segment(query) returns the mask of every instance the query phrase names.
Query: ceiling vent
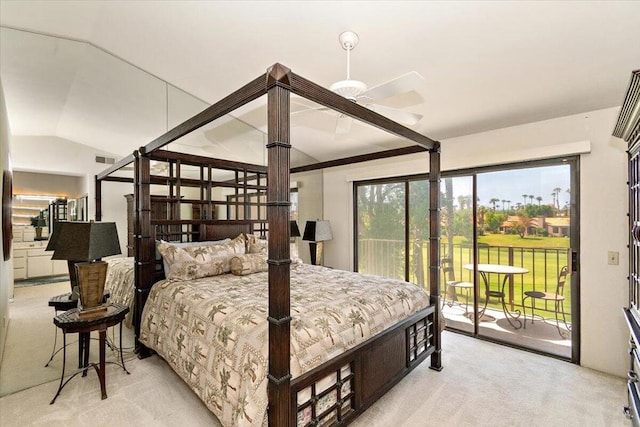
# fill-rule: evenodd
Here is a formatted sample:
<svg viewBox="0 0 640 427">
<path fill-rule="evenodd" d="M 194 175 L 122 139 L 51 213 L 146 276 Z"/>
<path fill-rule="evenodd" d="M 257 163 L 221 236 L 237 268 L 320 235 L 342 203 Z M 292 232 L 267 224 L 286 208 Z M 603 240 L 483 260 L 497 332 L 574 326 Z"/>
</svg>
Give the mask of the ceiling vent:
<svg viewBox="0 0 640 427">
<path fill-rule="evenodd" d="M 116 160 L 114 157 L 109 157 L 97 155 L 95 157 L 95 161 L 96 163 L 107 164 L 115 164 Z"/>
</svg>

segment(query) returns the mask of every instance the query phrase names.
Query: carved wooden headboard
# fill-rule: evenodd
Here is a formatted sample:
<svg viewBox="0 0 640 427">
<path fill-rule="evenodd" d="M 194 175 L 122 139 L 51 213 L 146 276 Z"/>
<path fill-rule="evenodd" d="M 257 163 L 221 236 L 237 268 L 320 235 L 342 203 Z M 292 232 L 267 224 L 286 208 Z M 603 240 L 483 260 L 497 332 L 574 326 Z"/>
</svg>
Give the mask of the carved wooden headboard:
<svg viewBox="0 0 640 427">
<path fill-rule="evenodd" d="M 209 224 L 201 225 L 200 234 L 200 240 L 203 241 L 219 240 L 227 238 L 235 238 L 241 233 L 249 234 L 253 233 L 253 224 L 249 221 L 238 221 L 230 220 L 228 221 L 221 221 L 215 224 Z"/>
</svg>

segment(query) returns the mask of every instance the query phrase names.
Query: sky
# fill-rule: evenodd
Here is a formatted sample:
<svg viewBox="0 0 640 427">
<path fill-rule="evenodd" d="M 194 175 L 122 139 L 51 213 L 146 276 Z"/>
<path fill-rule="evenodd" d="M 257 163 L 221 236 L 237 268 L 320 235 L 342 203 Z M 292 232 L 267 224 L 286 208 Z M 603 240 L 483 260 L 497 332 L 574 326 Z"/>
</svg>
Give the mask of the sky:
<svg viewBox="0 0 640 427">
<path fill-rule="evenodd" d="M 511 207 L 518 203 L 524 203 L 523 194 L 534 195 L 533 203 L 537 205 L 538 201 L 534 199 L 540 195 L 543 199 L 540 204 L 549 204 L 553 202 L 552 192 L 555 187 L 561 188 L 560 195 L 560 207 L 569 202 L 569 194 L 566 190 L 570 188 L 570 165 L 549 166 L 492 172 L 478 174 L 477 184 L 478 188 L 479 205 L 492 206 L 489 202 L 492 198 L 503 200 L 511 200 Z M 472 177 L 455 177 L 453 183 L 454 201 L 461 195 L 467 196 L 472 194 Z M 497 207 L 501 207 L 503 203 L 497 203 Z M 526 203 L 530 203 L 529 198 Z"/>
</svg>

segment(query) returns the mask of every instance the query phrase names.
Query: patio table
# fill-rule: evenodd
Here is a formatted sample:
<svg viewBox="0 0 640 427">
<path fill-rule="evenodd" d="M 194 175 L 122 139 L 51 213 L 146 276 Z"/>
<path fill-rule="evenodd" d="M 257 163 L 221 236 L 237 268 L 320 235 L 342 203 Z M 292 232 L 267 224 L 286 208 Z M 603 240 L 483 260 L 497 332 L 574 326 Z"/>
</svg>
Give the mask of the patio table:
<svg viewBox="0 0 640 427">
<path fill-rule="evenodd" d="M 505 298 L 505 286 L 509 278 L 516 274 L 525 274 L 530 271 L 525 268 L 513 266 L 497 264 L 477 264 L 477 270 L 483 279 L 485 286 L 485 303 L 480 314 L 481 318 L 484 314 L 490 297 L 499 297 L 505 317 L 511 326 L 515 329 L 519 329 L 523 325 L 519 318 L 521 315 L 521 310 L 515 310 L 515 314 L 507 309 Z M 499 275 L 503 275 L 502 283 L 499 290 L 491 290 L 488 274 L 492 273 Z M 474 271 L 476 266 L 473 264 L 464 264 L 463 269 Z"/>
</svg>

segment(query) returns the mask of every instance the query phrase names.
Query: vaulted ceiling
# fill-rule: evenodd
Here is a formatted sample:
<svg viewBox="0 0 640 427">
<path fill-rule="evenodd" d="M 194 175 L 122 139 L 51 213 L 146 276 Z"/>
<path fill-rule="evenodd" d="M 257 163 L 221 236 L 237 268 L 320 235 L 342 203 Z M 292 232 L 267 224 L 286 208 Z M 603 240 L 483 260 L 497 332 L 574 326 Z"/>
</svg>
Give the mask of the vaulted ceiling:
<svg viewBox="0 0 640 427">
<path fill-rule="evenodd" d="M 65 1 L 0 1 L 2 78 L 12 132 L 17 135 L 55 135 L 124 155 L 265 72 L 270 65 L 279 62 L 312 81 L 327 87 L 346 76 L 346 53 L 339 44 L 338 35 L 345 30 L 356 31 L 361 41 L 351 53 L 351 77 L 373 86 L 415 70 L 425 79 L 407 93 L 375 101 L 380 104 L 420 114 L 424 117 L 412 128 L 436 140 L 620 105 L 632 70 L 640 68 L 640 2 L 557 2 L 247 1 L 182 2 L 178 1 L 85 2 Z M 335 134 L 337 115 L 315 110 L 295 113 L 292 125 L 293 146 L 320 161 L 399 145 L 398 141 L 355 124 L 349 133 Z M 238 138 L 259 140 L 264 126 L 264 105 L 258 102 L 234 114 L 236 118 L 217 123 L 187 144 L 213 150 L 208 144 L 227 144 L 225 150 L 238 145 Z M 294 103 L 293 110 L 309 108 Z"/>
</svg>

